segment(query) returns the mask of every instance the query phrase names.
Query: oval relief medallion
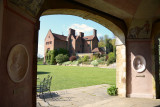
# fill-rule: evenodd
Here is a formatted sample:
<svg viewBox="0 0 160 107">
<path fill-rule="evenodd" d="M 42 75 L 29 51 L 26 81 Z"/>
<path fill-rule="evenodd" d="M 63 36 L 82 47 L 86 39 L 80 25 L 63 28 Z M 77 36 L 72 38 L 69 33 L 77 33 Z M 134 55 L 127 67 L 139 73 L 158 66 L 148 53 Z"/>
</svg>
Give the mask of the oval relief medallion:
<svg viewBox="0 0 160 107">
<path fill-rule="evenodd" d="M 24 45 L 19 44 L 15 46 L 11 49 L 11 50 L 9 55 L 7 65 L 8 73 L 12 81 L 13 80 L 15 82 L 21 82 L 25 77 L 27 73 L 29 65 L 29 58 L 27 50 Z"/>
<path fill-rule="evenodd" d="M 133 67 L 135 71 L 139 72 L 143 72 L 146 68 L 146 62 L 144 57 L 140 55 L 139 55 L 135 56 L 135 57 L 133 61 Z"/>
</svg>

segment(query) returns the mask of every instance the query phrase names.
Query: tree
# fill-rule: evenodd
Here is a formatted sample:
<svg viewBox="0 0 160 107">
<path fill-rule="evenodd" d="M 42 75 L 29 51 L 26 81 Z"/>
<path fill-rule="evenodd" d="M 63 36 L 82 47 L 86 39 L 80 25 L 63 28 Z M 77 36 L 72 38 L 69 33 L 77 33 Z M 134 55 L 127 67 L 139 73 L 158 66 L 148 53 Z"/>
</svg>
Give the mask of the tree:
<svg viewBox="0 0 160 107">
<path fill-rule="evenodd" d="M 104 35 L 104 37 L 101 37 L 99 38 L 100 40 L 98 44 L 98 47 L 106 47 L 106 51 L 107 55 L 108 53 L 113 52 L 116 56 L 116 48 L 115 43 L 115 39 L 108 38 L 110 37 L 108 35 Z"/>
<path fill-rule="evenodd" d="M 107 54 L 111 52 L 113 52 L 113 46 L 111 42 L 112 39 L 109 38 L 108 35 L 103 36 L 105 37 L 106 52 Z"/>
<path fill-rule="evenodd" d="M 99 38 L 98 47 L 105 47 L 105 44 L 104 37 L 101 37 Z"/>
<path fill-rule="evenodd" d="M 112 39 L 111 44 L 112 42 L 113 48 L 113 52 L 116 57 L 116 47 L 115 43 L 116 39 Z"/>
</svg>

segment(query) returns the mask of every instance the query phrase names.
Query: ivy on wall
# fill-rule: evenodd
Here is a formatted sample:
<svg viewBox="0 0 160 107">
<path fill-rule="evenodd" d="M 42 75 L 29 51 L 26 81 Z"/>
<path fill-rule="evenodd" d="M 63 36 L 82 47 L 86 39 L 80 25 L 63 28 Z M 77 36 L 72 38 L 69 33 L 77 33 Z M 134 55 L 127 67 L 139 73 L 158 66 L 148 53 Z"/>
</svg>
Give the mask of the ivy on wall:
<svg viewBox="0 0 160 107">
<path fill-rule="evenodd" d="M 53 65 L 57 63 L 55 57 L 59 54 L 67 55 L 68 57 L 69 53 L 68 50 L 67 50 L 63 48 L 59 48 L 61 49 L 56 49 L 48 51 L 47 49 L 46 53 L 46 57 L 45 55 L 46 59 L 46 64 Z"/>
</svg>

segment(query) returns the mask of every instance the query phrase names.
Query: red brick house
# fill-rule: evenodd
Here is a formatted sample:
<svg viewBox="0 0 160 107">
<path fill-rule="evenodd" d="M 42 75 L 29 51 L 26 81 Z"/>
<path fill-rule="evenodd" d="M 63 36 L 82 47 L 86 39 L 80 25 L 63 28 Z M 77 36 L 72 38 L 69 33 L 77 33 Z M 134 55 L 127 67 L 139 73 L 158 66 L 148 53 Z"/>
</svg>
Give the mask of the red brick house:
<svg viewBox="0 0 160 107">
<path fill-rule="evenodd" d="M 51 32 L 53 31 L 49 30 L 45 38 L 44 45 L 45 43 L 44 48 L 44 57 L 47 50 L 52 50 L 56 49 L 63 48 L 68 50 L 70 55 L 73 55 L 77 53 L 92 53 L 92 49 L 93 50 L 96 48 L 98 48 L 98 41 L 97 34 L 97 30 L 93 29 L 93 35 L 88 36 L 84 36 L 84 33 L 82 32 L 78 33 L 80 34 L 76 36 L 75 34 L 75 30 L 70 28 L 69 31 L 69 32 L 68 36 L 61 35 L 53 33 Z M 45 62 L 45 59 L 44 60 Z"/>
</svg>

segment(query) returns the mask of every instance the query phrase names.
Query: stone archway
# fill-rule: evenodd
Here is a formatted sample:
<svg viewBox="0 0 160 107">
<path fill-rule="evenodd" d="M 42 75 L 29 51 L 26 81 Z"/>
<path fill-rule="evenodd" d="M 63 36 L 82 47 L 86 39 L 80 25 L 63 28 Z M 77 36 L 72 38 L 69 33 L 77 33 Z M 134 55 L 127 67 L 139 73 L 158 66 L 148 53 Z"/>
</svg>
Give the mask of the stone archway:
<svg viewBox="0 0 160 107">
<path fill-rule="evenodd" d="M 116 72 L 116 85 L 118 88 L 118 95 L 121 96 L 126 97 L 126 52 L 125 37 L 125 33 L 116 25 L 112 22 L 103 17 L 100 16 L 83 10 L 73 9 L 51 9 L 44 11 L 42 14 L 42 16 L 45 15 L 64 14 L 62 15 L 73 15 L 81 17 L 85 19 L 89 19 L 94 21 L 104 26 L 113 32 L 113 33 L 116 37 L 116 44 L 115 42 L 116 48 L 116 65 L 117 63 Z"/>
<path fill-rule="evenodd" d="M 4 2 L 2 1 L 3 14 L 0 14 L 1 18 L 0 19 L 3 23 L 1 28 L 2 32 L 2 34 L 0 30 L 0 42 L 1 40 L 0 47 L 0 59 L 4 61 L 0 63 L 1 73 L 0 77 L 1 81 L 0 82 L 3 87 L 0 88 L 1 92 L 1 98 L 0 105 L 7 106 L 36 106 L 36 91 L 37 69 L 37 52 L 39 23 L 39 19 L 38 15 L 34 15 L 35 11 L 33 10 L 38 11 L 36 8 L 32 8 L 32 9 L 28 11 L 28 6 L 27 8 L 26 4 L 22 6 L 21 3 L 26 2 L 24 1 L 20 1 L 16 3 L 14 0 L 4 0 Z M 85 18 L 86 19 L 90 19 L 99 23 L 108 28 L 117 36 L 116 41 L 117 55 L 118 53 L 117 60 L 117 66 L 118 64 L 116 77 L 117 79 L 117 86 L 119 90 L 119 95 L 125 97 L 126 95 L 126 55 L 125 36 L 126 32 L 127 34 L 127 29 L 125 24 L 123 20 L 117 18 L 105 13 L 77 4 L 76 5 L 69 2 L 66 3 L 66 0 L 63 1 L 63 5 L 61 2 L 55 4 L 55 1 L 49 0 L 49 2 L 46 2 L 48 6 L 42 6 L 42 8 L 39 13 L 39 17 L 43 12 L 47 12 L 48 9 L 61 9 L 65 10 L 70 9 L 67 11 L 76 13 L 72 13 L 74 15 L 80 15 L 80 13 L 84 13 L 81 17 Z M 29 70 L 24 79 L 19 83 L 14 83 L 10 78 L 7 72 L 7 63 L 8 55 L 10 54 L 10 50 L 17 44 L 21 44 L 25 46 L 27 51 L 28 51 L 29 62 L 29 66 L 28 70 Z M 56 12 L 60 14 L 60 10 L 56 10 L 58 11 Z M 33 7 L 34 4 L 29 5 Z M 67 14 L 71 14 L 71 13 L 65 13 Z M 54 5 L 50 5 L 50 4 L 54 4 Z M 8 98 L 5 96 L 9 96 Z"/>
</svg>

